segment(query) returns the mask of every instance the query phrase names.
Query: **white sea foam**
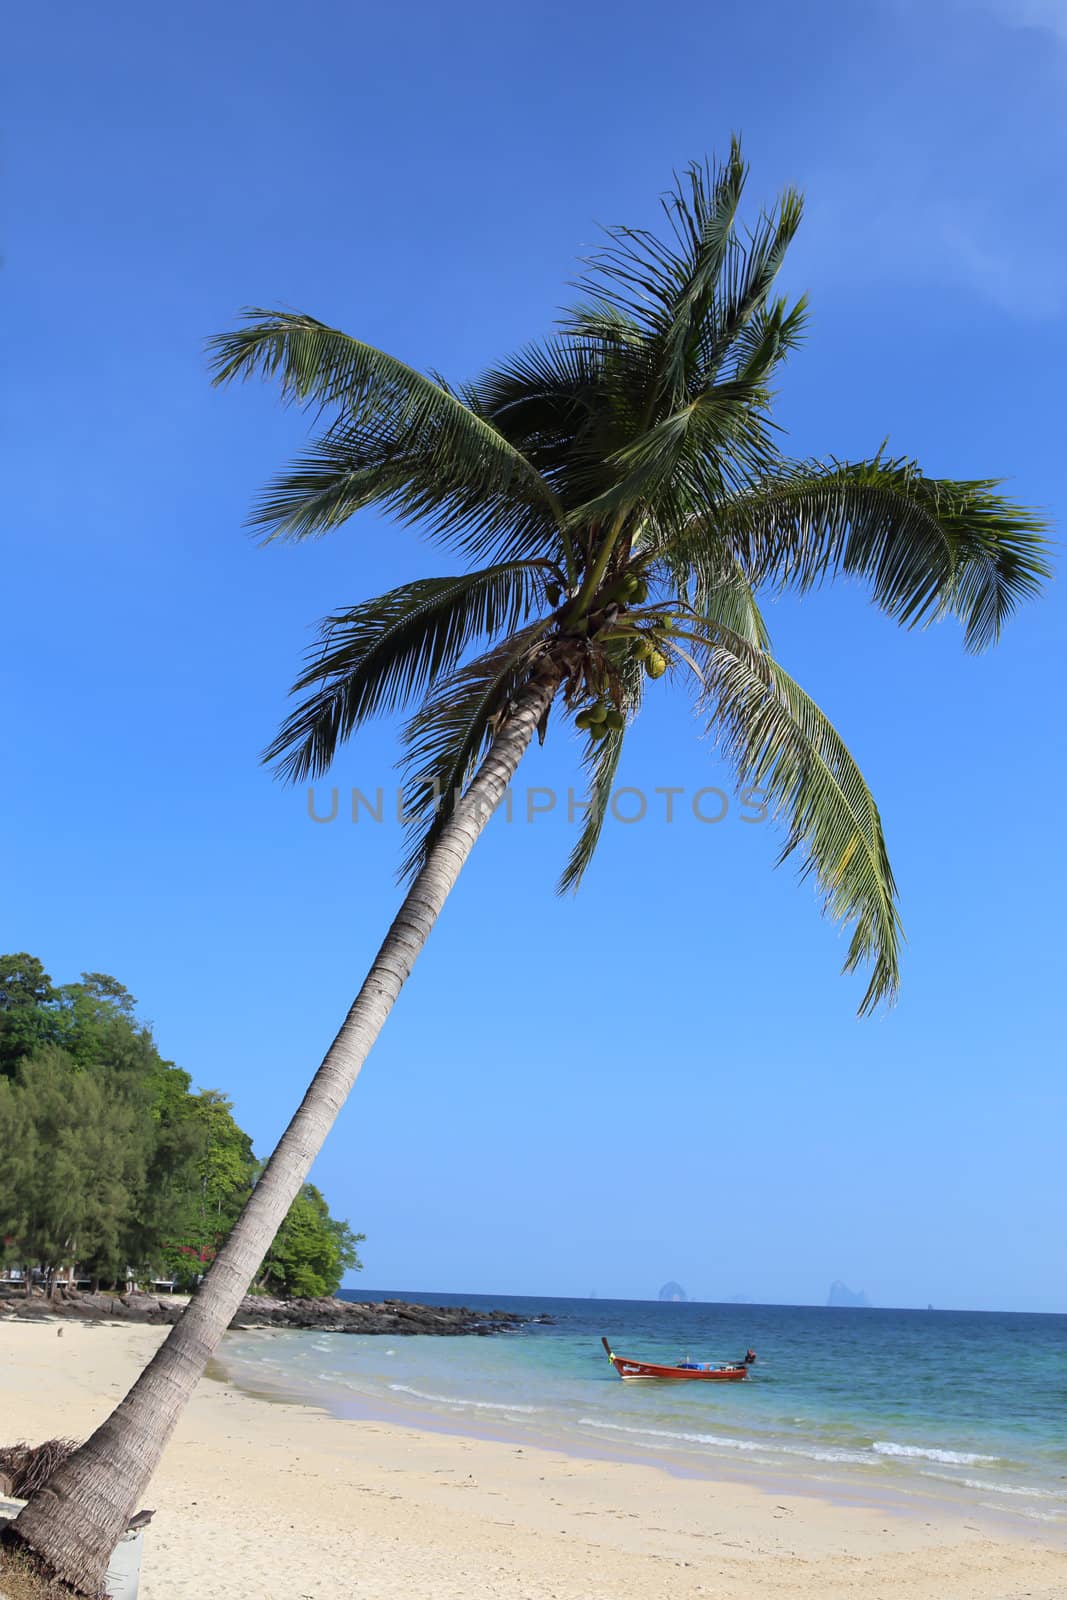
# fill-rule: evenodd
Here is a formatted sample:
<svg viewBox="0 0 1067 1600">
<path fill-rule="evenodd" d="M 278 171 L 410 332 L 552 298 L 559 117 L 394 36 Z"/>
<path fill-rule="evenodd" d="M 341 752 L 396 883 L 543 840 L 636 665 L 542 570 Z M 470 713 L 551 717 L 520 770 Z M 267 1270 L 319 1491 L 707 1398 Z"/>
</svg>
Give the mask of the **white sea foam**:
<svg viewBox="0 0 1067 1600">
<path fill-rule="evenodd" d="M 1064 1495 L 1057 1491 L 1025 1486 L 1000 1483 L 983 1479 L 963 1478 L 956 1478 L 936 1472 L 925 1471 L 920 1475 L 944 1481 L 956 1483 L 981 1492 L 1033 1499 L 1041 1499 L 1064 1500 Z"/>
<path fill-rule="evenodd" d="M 600 1421 L 583 1416 L 579 1421 L 580 1425 L 632 1435 L 677 1441 L 703 1444 L 746 1451 L 754 1451 L 763 1448 L 758 1442 L 715 1435 L 649 1428 L 637 1428 Z"/>
<path fill-rule="evenodd" d="M 785 1454 L 819 1462 L 872 1466 L 877 1464 L 868 1453 L 836 1447 L 803 1447 L 770 1440 L 761 1441 L 708 1434 L 649 1428 L 635 1428 L 585 1417 L 578 1419 L 581 1425 L 648 1438 L 672 1440 L 677 1443 L 697 1443 L 719 1448 L 750 1452 L 762 1451 L 766 1454 Z"/>
<path fill-rule="evenodd" d="M 968 1466 L 997 1461 L 1001 1458 L 992 1455 L 929 1447 L 916 1446 L 899 1444 L 891 1441 L 877 1441 L 871 1447 L 875 1453 L 888 1457 L 907 1458 L 920 1458 L 943 1464 Z"/>
<path fill-rule="evenodd" d="M 786 1445 L 779 1445 L 774 1447 L 784 1453 L 822 1462 L 832 1462 L 872 1466 L 871 1456 L 866 1452 L 853 1451 L 843 1448 L 808 1448 Z"/>
<path fill-rule="evenodd" d="M 539 1407 L 519 1404 L 494 1402 L 428 1393 L 402 1383 L 390 1383 L 388 1387 L 395 1392 L 405 1393 L 426 1401 L 437 1404 L 444 1404 L 460 1408 L 469 1407 L 511 1413 L 533 1414 L 543 1409 Z"/>
<path fill-rule="evenodd" d="M 1046 1523 L 1057 1523 L 1063 1521 L 1064 1513 L 1056 1511 L 1048 1512 L 1040 1511 L 1034 1508 L 1020 1507 L 1017 1513 L 1026 1518 Z M 1000 1508 L 985 1502 L 980 1502 L 985 1508 L 996 1510 Z"/>
</svg>

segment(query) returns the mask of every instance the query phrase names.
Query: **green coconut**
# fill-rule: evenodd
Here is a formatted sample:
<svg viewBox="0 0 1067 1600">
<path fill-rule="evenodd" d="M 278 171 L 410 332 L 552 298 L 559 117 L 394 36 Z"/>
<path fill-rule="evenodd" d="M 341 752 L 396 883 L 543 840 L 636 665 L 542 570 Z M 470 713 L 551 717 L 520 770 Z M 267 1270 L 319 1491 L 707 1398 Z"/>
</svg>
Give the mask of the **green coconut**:
<svg viewBox="0 0 1067 1600">
<path fill-rule="evenodd" d="M 652 646 L 647 638 L 640 636 L 633 642 L 631 653 L 634 659 L 639 661 L 644 660 L 649 656 L 652 650 Z"/>
<path fill-rule="evenodd" d="M 605 725 L 609 730 L 620 731 L 624 729 L 625 725 L 625 718 L 622 712 L 614 708 L 607 711 L 605 719 Z"/>
<path fill-rule="evenodd" d="M 657 650 L 652 650 L 645 661 L 645 669 L 648 676 L 653 679 L 659 679 L 667 669 L 667 659 Z"/>
<path fill-rule="evenodd" d="M 592 726 L 589 710 L 584 710 L 579 712 L 575 719 L 575 726 L 584 730 Z"/>
<path fill-rule="evenodd" d="M 608 712 L 608 707 L 601 701 L 599 701 L 588 708 L 588 714 L 591 724 L 599 724 L 604 722 Z"/>
</svg>

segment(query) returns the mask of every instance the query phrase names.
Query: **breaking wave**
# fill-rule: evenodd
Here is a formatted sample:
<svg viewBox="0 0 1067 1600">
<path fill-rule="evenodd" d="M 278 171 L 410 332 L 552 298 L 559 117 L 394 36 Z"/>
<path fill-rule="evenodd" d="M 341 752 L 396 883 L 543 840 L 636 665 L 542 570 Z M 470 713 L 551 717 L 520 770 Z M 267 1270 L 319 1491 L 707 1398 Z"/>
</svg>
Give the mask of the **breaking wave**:
<svg viewBox="0 0 1067 1600">
<path fill-rule="evenodd" d="M 845 1449 L 812 1447 L 807 1448 L 770 1441 L 763 1441 L 673 1430 L 633 1427 L 600 1421 L 587 1417 L 581 1417 L 580 1424 L 598 1429 L 657 1439 L 664 1439 L 682 1443 L 693 1443 L 746 1452 L 784 1453 L 816 1461 L 872 1465 L 869 1455 Z"/>
<path fill-rule="evenodd" d="M 503 1403 L 429 1393 L 402 1383 L 390 1383 L 388 1386 L 391 1391 L 407 1394 L 431 1403 L 449 1405 L 459 1409 L 472 1408 L 510 1413 L 533 1414 L 541 1410 L 541 1407 L 512 1403 Z"/>
<path fill-rule="evenodd" d="M 919 1458 L 943 1464 L 967 1466 L 993 1462 L 1001 1458 L 992 1455 L 937 1448 L 898 1444 L 891 1441 L 876 1441 L 871 1448 L 877 1454 L 888 1457 L 905 1458 Z"/>
<path fill-rule="evenodd" d="M 950 1478 L 946 1475 L 934 1472 L 923 1472 L 922 1476 L 934 1478 L 944 1481 L 956 1483 L 981 1492 L 1044 1500 L 1048 1499 L 1061 1501 L 1066 1497 L 1057 1491 L 1037 1487 L 1005 1484 L 983 1479 L 963 1478 Z"/>
<path fill-rule="evenodd" d="M 758 1442 L 708 1434 L 682 1432 L 673 1430 L 633 1427 L 601 1421 L 587 1417 L 580 1417 L 579 1424 L 597 1429 L 655 1438 L 702 1444 L 751 1451 L 763 1448 Z"/>
</svg>

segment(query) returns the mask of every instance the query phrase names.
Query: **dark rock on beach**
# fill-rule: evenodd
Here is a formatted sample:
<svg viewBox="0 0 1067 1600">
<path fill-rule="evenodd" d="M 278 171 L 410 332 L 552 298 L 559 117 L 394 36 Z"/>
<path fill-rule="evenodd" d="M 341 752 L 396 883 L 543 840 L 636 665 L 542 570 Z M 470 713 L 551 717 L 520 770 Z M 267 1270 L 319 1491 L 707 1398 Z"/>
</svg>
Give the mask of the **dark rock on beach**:
<svg viewBox="0 0 1067 1600">
<path fill-rule="evenodd" d="M 359 1334 L 481 1336 L 512 1331 L 527 1322 L 545 1323 L 554 1320 L 545 1314 L 532 1318 L 503 1310 L 476 1311 L 466 1307 L 430 1306 L 391 1300 L 361 1303 L 331 1298 L 282 1300 L 264 1296 L 246 1297 L 230 1325 L 236 1329 L 298 1329 Z M 185 1307 L 182 1300 L 135 1291 L 123 1294 L 81 1292 L 67 1287 L 57 1289 L 52 1299 L 39 1292 L 26 1299 L 21 1290 L 0 1285 L 0 1316 L 130 1322 L 166 1325 L 177 1321 Z"/>
<path fill-rule="evenodd" d="M 175 1323 L 185 1302 L 179 1301 L 171 1303 L 154 1295 L 134 1290 L 121 1295 L 108 1292 L 81 1292 L 69 1287 L 57 1288 L 52 1298 L 38 1290 L 26 1298 L 21 1288 L 0 1286 L 0 1315 L 29 1319 L 58 1317 L 75 1320 L 98 1321 L 103 1320 L 158 1324 Z"/>
</svg>

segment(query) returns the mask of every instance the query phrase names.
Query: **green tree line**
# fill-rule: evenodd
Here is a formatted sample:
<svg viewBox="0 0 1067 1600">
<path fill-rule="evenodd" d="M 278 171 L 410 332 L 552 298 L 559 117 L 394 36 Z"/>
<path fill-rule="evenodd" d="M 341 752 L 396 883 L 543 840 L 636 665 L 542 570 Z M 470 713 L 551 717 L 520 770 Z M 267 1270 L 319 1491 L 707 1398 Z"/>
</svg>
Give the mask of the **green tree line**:
<svg viewBox="0 0 1067 1600">
<path fill-rule="evenodd" d="M 80 982 L 55 986 L 38 958 L 22 953 L 0 956 L 0 1264 L 21 1268 L 28 1283 L 36 1271 L 50 1287 L 63 1267 L 96 1284 L 124 1284 L 130 1270 L 137 1281 L 170 1280 L 190 1290 L 208 1268 L 255 1185 L 259 1168 L 249 1136 L 237 1125 L 230 1100 L 214 1089 L 193 1090 L 191 1075 L 160 1056 L 150 1027 L 136 1016 L 135 1001 L 123 985 L 105 973 L 82 973 Z M 345 1221 L 332 1218 L 321 1191 L 306 1183 L 297 1196 L 260 1269 L 255 1286 L 263 1292 L 314 1296 L 334 1293 L 346 1269 L 359 1267 L 357 1236 Z"/>
</svg>

